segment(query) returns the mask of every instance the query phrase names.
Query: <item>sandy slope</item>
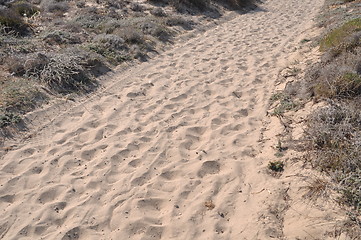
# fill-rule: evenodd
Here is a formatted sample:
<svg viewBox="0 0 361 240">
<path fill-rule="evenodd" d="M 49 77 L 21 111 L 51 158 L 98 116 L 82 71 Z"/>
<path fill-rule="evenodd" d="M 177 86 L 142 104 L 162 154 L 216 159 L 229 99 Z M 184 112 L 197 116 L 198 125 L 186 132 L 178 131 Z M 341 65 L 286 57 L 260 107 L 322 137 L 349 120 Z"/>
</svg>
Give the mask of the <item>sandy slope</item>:
<svg viewBox="0 0 361 240">
<path fill-rule="evenodd" d="M 262 137 L 265 128 L 267 104 L 278 72 L 287 62 L 287 56 L 295 50 L 323 1 L 319 0 L 268 0 L 262 5 L 262 9 L 235 18 L 176 46 L 152 60 L 116 76 L 116 80 L 109 88 L 64 112 L 34 137 L 6 154 L 0 161 L 0 238 L 7 239 L 234 239 L 296 239 L 291 229 L 289 238 L 283 231 L 282 221 L 270 215 L 269 204 L 279 199 L 274 178 L 265 173 L 265 167 L 274 155 L 267 156 L 268 151 Z M 295 229 L 304 225 L 292 223 Z M 302 239 L 308 239 L 306 234 Z"/>
</svg>

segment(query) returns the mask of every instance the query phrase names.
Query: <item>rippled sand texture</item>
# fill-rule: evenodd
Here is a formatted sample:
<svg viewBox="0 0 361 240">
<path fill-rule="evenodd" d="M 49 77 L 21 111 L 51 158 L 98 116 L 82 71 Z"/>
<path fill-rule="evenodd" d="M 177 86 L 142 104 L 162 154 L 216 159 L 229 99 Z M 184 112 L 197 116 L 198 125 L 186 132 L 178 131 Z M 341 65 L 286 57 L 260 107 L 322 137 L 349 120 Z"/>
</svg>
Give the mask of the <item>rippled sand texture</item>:
<svg viewBox="0 0 361 240">
<path fill-rule="evenodd" d="M 64 112 L 34 137 L 20 144 L 0 160 L 0 237 L 4 239 L 219 239 L 270 239 L 270 228 L 273 220 L 267 220 L 268 208 L 265 203 L 276 196 L 261 190 L 278 188 L 270 185 L 271 177 L 264 172 L 264 165 L 270 160 L 261 155 L 265 144 L 259 141 L 266 117 L 267 103 L 274 86 L 277 74 L 289 55 L 299 46 L 302 35 L 312 24 L 312 19 L 323 4 L 323 0 L 268 0 L 257 10 L 237 17 L 184 42 L 179 42 L 170 50 L 117 76 L 112 85 L 82 103 L 72 107 Z"/>
</svg>

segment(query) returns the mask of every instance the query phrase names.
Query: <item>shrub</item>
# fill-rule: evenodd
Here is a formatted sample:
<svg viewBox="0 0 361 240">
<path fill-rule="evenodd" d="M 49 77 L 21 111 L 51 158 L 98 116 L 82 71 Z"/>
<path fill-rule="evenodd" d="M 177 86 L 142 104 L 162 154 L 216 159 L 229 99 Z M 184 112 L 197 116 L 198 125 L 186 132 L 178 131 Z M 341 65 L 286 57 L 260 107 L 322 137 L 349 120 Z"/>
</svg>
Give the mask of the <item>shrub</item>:
<svg viewBox="0 0 361 240">
<path fill-rule="evenodd" d="M 307 78 L 311 86 L 316 97 L 338 99 L 355 97 L 361 94 L 361 48 L 356 48 L 354 53 L 343 51 L 339 56 L 330 58 L 324 58 L 321 63 L 315 65 L 307 74 Z"/>
<path fill-rule="evenodd" d="M 7 113 L 3 114 L 0 114 L 0 128 L 2 128 L 12 124 L 17 123 L 21 121 L 21 119 L 18 115 L 11 113 Z"/>
<path fill-rule="evenodd" d="M 46 55 L 47 61 L 44 65 L 40 65 L 40 70 L 38 67 L 32 68 L 27 69 L 27 75 L 30 77 L 34 77 L 41 82 L 47 84 L 51 88 L 57 91 L 62 93 L 66 93 L 74 91 L 89 91 L 93 89 L 96 85 L 87 72 L 87 70 L 82 66 L 82 62 L 85 60 L 80 56 L 73 53 L 57 53 L 55 54 Z"/>
<path fill-rule="evenodd" d="M 105 57 L 107 60 L 113 64 L 118 64 L 125 61 L 130 59 L 130 58 L 127 53 L 126 53 L 128 49 L 126 45 L 125 44 L 125 40 L 124 40 L 120 37 L 116 35 L 110 34 L 100 34 L 95 37 L 93 41 L 88 47 L 90 50 Z"/>
<path fill-rule="evenodd" d="M 37 54 L 32 54 L 28 56 L 27 55 L 26 61 L 25 61 L 23 66 L 26 74 L 29 75 L 33 74 L 34 73 L 42 71 L 45 66 L 50 62 L 49 58 L 44 54 L 40 53 L 35 53 Z"/>
<path fill-rule="evenodd" d="M 297 110 L 303 105 L 299 102 L 295 101 L 290 95 L 282 94 L 278 94 L 271 97 L 270 101 L 271 105 L 272 103 L 278 101 L 277 105 L 275 107 L 272 113 L 272 115 L 277 116 L 282 116 L 285 112 L 293 110 Z"/>
<path fill-rule="evenodd" d="M 357 18 L 347 22 L 340 27 L 337 28 L 332 31 L 323 38 L 320 43 L 320 49 L 321 51 L 325 51 L 331 48 L 337 48 L 344 44 L 348 42 L 346 41 L 353 33 L 361 31 L 361 18 Z M 357 41 L 359 45 L 360 38 L 358 37 L 356 43 Z"/>
<path fill-rule="evenodd" d="M 9 72 L 10 73 L 13 75 L 17 76 L 21 76 L 25 74 L 25 70 L 24 66 L 25 62 L 25 57 L 21 56 L 11 56 L 6 58 L 6 65 Z"/>
<path fill-rule="evenodd" d="M 34 108 L 39 100 L 45 98 L 38 90 L 34 85 L 35 84 L 27 79 L 23 79 L 19 78 L 20 79 L 11 79 L 7 80 L 2 83 L 2 87 L 0 90 L 0 113 L 13 112 L 18 112 L 23 113 L 28 111 Z"/>
<path fill-rule="evenodd" d="M 30 17 L 32 16 L 40 11 L 40 9 L 33 5 L 27 2 L 23 1 L 18 1 L 20 2 L 16 2 L 11 5 L 11 9 L 15 12 L 22 16 L 27 15 L 25 16 Z"/>
<path fill-rule="evenodd" d="M 126 27 L 122 29 L 118 29 L 115 33 L 118 35 L 128 43 L 131 44 L 140 44 L 140 45 L 145 43 L 145 38 L 144 34 L 140 31 L 133 27 Z"/>
<path fill-rule="evenodd" d="M 147 35 L 150 35 L 159 39 L 160 40 L 165 42 L 170 40 L 171 36 L 171 34 L 169 30 L 164 26 L 156 22 L 154 22 L 148 21 L 150 22 L 145 22 L 139 25 L 143 33 Z"/>
<path fill-rule="evenodd" d="M 75 18 L 74 22 L 78 24 L 82 27 L 85 28 L 94 29 L 97 27 L 104 21 L 104 17 L 94 13 L 88 13 L 85 15 L 81 15 Z"/>
<path fill-rule="evenodd" d="M 87 4 L 83 1 L 77 1 L 76 4 L 77 7 L 80 8 L 84 8 L 86 5 Z"/>
<path fill-rule="evenodd" d="M 126 49 L 125 42 L 125 40 L 118 36 L 113 34 L 99 34 L 101 35 L 97 35 L 94 39 L 94 42 L 97 43 L 101 44 L 106 48 L 110 48 L 120 50 Z"/>
<path fill-rule="evenodd" d="M 2 25 L 6 27 L 5 29 L 7 32 L 12 31 L 14 31 L 22 35 L 26 34 L 30 32 L 28 26 L 17 13 L 10 9 L 4 8 L 5 9 L 0 8 L 0 25 Z"/>
<path fill-rule="evenodd" d="M 181 26 L 183 29 L 188 30 L 192 30 L 193 28 L 194 23 L 192 22 L 193 21 L 187 20 L 182 17 L 174 16 L 176 17 L 169 16 L 171 17 L 167 17 L 165 21 L 165 24 L 169 26 Z"/>
<path fill-rule="evenodd" d="M 167 15 L 165 11 L 161 8 L 155 8 L 151 10 L 150 13 L 155 16 L 160 17 L 166 17 Z"/>
<path fill-rule="evenodd" d="M 141 5 L 137 3 L 131 3 L 130 8 L 132 11 L 138 12 L 142 12 L 144 11 L 144 7 Z"/>
<path fill-rule="evenodd" d="M 76 36 L 66 31 L 56 30 L 53 31 L 44 33 L 43 36 L 43 40 L 47 43 L 51 45 L 56 44 L 73 44 L 80 43 L 80 39 Z"/>
<path fill-rule="evenodd" d="M 361 94 L 361 77 L 359 74 L 352 72 L 347 72 L 343 74 L 332 79 L 328 82 L 320 82 L 314 86 L 314 90 L 317 96 L 332 98 L 347 98 L 354 97 Z"/>
<path fill-rule="evenodd" d="M 213 0 L 216 2 L 224 2 L 232 7 L 232 8 L 237 9 L 243 8 L 243 7 L 255 5 L 255 2 L 257 1 L 251 0 Z"/>
<path fill-rule="evenodd" d="M 280 172 L 284 171 L 284 163 L 281 161 L 272 161 L 274 162 L 269 162 L 268 167 L 271 170 L 275 172 Z"/>
<path fill-rule="evenodd" d="M 354 207 L 357 211 L 361 210 L 361 158 L 361 112 L 358 107 L 348 103 L 335 104 L 335 103 L 318 110 L 310 116 L 307 132 L 307 136 L 311 145 L 311 163 L 322 171 L 327 172 L 339 185 L 340 192 L 343 193 L 341 200 Z"/>
<path fill-rule="evenodd" d="M 66 1 L 62 0 L 42 0 L 41 3 L 41 7 L 44 11 L 54 13 L 64 13 L 68 11 L 69 7 L 68 3 Z"/>
</svg>

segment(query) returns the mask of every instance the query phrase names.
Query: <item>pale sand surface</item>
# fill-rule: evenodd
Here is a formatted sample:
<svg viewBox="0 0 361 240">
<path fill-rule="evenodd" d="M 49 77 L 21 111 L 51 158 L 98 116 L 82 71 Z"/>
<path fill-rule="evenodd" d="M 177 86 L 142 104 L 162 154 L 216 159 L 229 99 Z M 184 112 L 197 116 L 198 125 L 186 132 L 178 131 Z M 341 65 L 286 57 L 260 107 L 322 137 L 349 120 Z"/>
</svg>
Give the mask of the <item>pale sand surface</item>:
<svg viewBox="0 0 361 240">
<path fill-rule="evenodd" d="M 300 201 L 294 203 L 295 212 L 291 212 L 284 193 L 297 195 L 297 188 L 289 189 L 286 182 L 268 175 L 266 171 L 269 160 L 275 160 L 273 146 L 277 142 L 275 136 L 280 127 L 276 120 L 270 121 L 266 115 L 268 100 L 273 90 L 279 69 L 286 65 L 288 56 L 294 52 L 323 2 L 322 0 L 269 0 L 261 5 L 262 9 L 236 17 L 185 42 L 181 43 L 151 60 L 115 76 L 113 82 L 105 89 L 79 104 L 75 104 L 50 122 L 44 117 L 45 127 L 30 139 L 26 140 L 2 157 L 0 165 L 0 238 L 5 239 L 295 239 L 327 239 L 323 235 L 328 227 L 325 216 Z"/>
</svg>

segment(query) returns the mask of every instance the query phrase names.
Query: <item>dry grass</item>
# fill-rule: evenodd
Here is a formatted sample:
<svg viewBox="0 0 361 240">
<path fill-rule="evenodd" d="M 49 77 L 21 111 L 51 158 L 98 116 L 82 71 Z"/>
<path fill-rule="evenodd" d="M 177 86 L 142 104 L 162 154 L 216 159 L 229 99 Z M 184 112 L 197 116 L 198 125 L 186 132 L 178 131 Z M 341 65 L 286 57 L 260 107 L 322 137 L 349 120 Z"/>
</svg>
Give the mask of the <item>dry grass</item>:
<svg viewBox="0 0 361 240">
<path fill-rule="evenodd" d="M 0 83 L 1 84 L 0 99 L 0 114 L 13 113 L 11 112 L 18 113 L 24 113 L 32 109 L 40 102 L 45 100 L 45 96 L 40 93 L 39 89 L 30 82 L 22 79 L 13 80 L 11 79 L 3 79 Z"/>
<path fill-rule="evenodd" d="M 78 91 L 88 92 L 98 85 L 96 83 L 92 78 L 84 67 L 85 63 L 85 60 L 83 56 L 79 55 L 75 52 L 69 52 L 53 54 L 43 55 L 38 56 L 31 60 L 35 61 L 31 65 L 27 67 L 26 72 L 26 76 L 34 78 L 50 87 L 50 88 L 62 93 Z M 29 58 L 27 62 L 28 64 L 31 62 Z"/>
<path fill-rule="evenodd" d="M 325 178 L 316 177 L 309 182 L 306 188 L 306 192 L 307 191 L 304 195 L 304 197 L 315 200 L 319 198 L 325 198 L 329 197 L 330 190 L 332 187 L 332 186 L 329 181 L 330 180 L 323 179 Z"/>
<path fill-rule="evenodd" d="M 307 135 L 310 145 L 309 158 L 313 166 L 323 172 L 327 173 L 337 185 L 336 189 L 343 194 L 340 201 L 354 208 L 354 214 L 361 214 L 361 123 L 361 112 L 358 107 L 349 102 L 346 103 L 335 103 L 315 111 L 310 117 L 308 126 Z"/>
</svg>

